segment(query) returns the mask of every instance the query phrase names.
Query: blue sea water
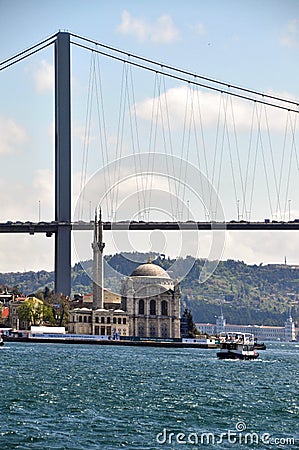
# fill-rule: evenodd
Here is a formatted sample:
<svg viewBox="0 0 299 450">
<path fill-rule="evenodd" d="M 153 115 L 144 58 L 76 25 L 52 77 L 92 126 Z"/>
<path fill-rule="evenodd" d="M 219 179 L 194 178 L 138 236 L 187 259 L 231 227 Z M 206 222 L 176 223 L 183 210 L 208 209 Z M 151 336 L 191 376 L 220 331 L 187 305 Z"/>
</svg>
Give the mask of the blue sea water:
<svg viewBox="0 0 299 450">
<path fill-rule="evenodd" d="M 298 391 L 299 345 L 295 343 L 283 344 L 268 344 L 267 350 L 260 353 L 260 359 L 253 361 L 218 361 L 215 350 L 183 349 L 169 349 L 138 347 L 51 344 L 7 343 L 0 349 L 0 372 L 1 388 L 0 407 L 0 449 L 77 450 L 102 449 L 106 450 L 125 449 L 197 449 L 201 448 L 218 449 L 299 449 L 298 419 L 299 415 Z"/>
</svg>

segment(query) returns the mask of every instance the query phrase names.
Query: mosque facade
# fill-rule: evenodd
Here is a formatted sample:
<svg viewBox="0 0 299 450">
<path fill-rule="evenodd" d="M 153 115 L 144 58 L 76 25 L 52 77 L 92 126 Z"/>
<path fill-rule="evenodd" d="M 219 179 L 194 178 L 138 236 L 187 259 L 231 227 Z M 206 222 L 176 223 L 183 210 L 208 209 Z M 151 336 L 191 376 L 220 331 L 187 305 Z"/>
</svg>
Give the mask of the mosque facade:
<svg viewBox="0 0 299 450">
<path fill-rule="evenodd" d="M 181 296 L 180 287 L 169 275 L 163 268 L 149 261 L 148 263 L 140 265 L 134 270 L 130 276 L 122 280 L 122 293 L 121 309 L 127 312 L 129 319 L 129 329 L 132 336 L 168 339 L 171 338 L 180 338 L 180 300 Z"/>
</svg>

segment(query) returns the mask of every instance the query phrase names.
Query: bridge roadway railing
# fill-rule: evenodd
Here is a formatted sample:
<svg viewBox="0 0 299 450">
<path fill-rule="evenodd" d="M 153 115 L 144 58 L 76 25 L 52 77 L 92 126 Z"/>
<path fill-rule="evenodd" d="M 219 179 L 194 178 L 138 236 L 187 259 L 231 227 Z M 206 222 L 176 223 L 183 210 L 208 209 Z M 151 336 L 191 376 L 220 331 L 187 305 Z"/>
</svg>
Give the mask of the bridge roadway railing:
<svg viewBox="0 0 299 450">
<path fill-rule="evenodd" d="M 258 230 L 270 231 L 287 230 L 285 231 L 299 230 L 299 220 L 285 222 L 276 221 L 252 222 L 240 221 L 220 222 L 195 222 L 191 221 L 183 222 L 141 222 L 136 221 L 104 222 L 103 225 L 104 230 L 116 231 L 127 230 L 133 231 L 168 230 L 183 230 L 181 231 L 195 230 L 204 231 L 211 230 L 215 231 L 220 230 L 225 230 L 232 231 L 236 230 L 251 231 L 260 231 Z M 93 230 L 94 225 L 93 221 L 89 222 L 80 221 L 68 223 L 68 222 L 10 222 L 0 223 L 0 233 L 26 233 L 33 235 L 36 233 L 44 233 L 47 237 L 51 237 L 59 229 L 71 227 L 72 231 L 84 231 Z"/>
</svg>

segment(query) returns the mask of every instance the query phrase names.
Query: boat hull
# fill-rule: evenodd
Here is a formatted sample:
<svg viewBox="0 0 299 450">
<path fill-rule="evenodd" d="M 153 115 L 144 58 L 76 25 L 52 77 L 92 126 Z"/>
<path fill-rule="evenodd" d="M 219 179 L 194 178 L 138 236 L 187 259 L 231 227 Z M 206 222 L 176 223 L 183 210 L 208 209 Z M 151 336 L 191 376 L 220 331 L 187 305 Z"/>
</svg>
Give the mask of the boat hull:
<svg viewBox="0 0 299 450">
<path fill-rule="evenodd" d="M 266 350 L 266 345 L 263 343 L 256 343 L 258 344 L 254 344 L 254 349 L 257 350 Z"/>
<path fill-rule="evenodd" d="M 220 359 L 232 359 L 237 360 L 235 359 L 244 360 L 253 360 L 257 358 L 258 358 L 259 355 L 256 351 L 254 354 L 250 354 L 238 353 L 228 351 L 226 352 L 217 352 L 217 357 Z"/>
</svg>

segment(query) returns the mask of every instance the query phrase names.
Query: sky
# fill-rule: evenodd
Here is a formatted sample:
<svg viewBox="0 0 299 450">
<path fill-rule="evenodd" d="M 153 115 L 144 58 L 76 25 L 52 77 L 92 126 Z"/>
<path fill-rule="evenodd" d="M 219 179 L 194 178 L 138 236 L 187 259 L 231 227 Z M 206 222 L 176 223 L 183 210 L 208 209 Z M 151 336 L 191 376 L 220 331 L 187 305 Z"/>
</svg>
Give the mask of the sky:
<svg viewBox="0 0 299 450">
<path fill-rule="evenodd" d="M 136 220 L 145 219 L 148 212 L 142 202 L 150 194 L 153 208 L 151 219 L 155 217 L 203 220 L 206 207 L 211 220 L 215 209 L 193 189 L 191 177 L 182 185 L 182 167 L 176 158 L 187 160 L 205 173 L 207 183 L 215 188 L 226 220 L 247 219 L 293 220 L 299 217 L 298 184 L 296 114 L 256 108 L 253 104 L 236 99 L 231 100 L 207 89 L 197 90 L 191 85 L 149 74 L 134 68 L 125 70 L 123 65 L 104 57 L 97 59 L 78 47 L 72 45 L 72 104 L 73 202 L 74 219 L 78 209 L 78 199 L 94 177 L 98 180 L 111 180 L 111 168 L 106 164 L 117 156 L 126 158 L 120 172 L 113 193 L 118 199 L 119 205 L 104 208 L 104 219 L 108 220 L 118 210 L 120 220 L 125 220 L 127 211 Z M 298 71 L 299 41 L 299 3 L 295 0 L 234 1 L 209 0 L 112 1 L 0 0 L 0 62 L 61 30 L 71 32 L 149 59 L 231 84 L 292 99 L 299 99 Z M 0 72 L 0 162 L 1 172 L 0 221 L 54 221 L 53 188 L 54 141 L 53 136 L 53 46 L 13 66 Z M 250 264 L 282 263 L 299 264 L 299 232 L 232 232 L 220 237 L 212 233 L 185 237 L 157 232 L 147 235 L 135 234 L 126 239 L 106 233 L 106 252 L 152 250 L 175 257 L 188 255 L 242 260 Z M 54 240 L 41 235 L 30 236 L 9 234 L 0 236 L 0 272 L 32 270 L 53 270 Z M 165 156 L 165 167 L 156 178 L 141 177 L 130 184 L 126 176 L 137 161 L 129 157 L 139 149 L 160 152 Z M 74 237 L 73 261 L 91 258 L 90 233 Z M 97 120 L 96 91 L 103 88 L 102 96 L 106 128 Z M 98 192 L 92 200 L 86 196 L 85 216 L 77 217 L 88 221 L 99 196 Z M 100 63 L 101 81 L 90 80 L 90 72 Z M 171 164 L 179 181 L 170 181 L 166 169 Z M 106 132 L 105 149 L 99 156 L 100 134 Z M 138 162 L 134 171 L 147 170 L 146 163 Z M 219 156 L 223 147 L 223 158 L 212 159 L 217 146 Z M 170 201 L 164 194 L 171 188 L 175 195 Z M 182 208 L 179 218 L 175 210 L 179 198 Z M 244 195 L 244 180 L 250 186 Z M 124 121 L 120 136 L 120 119 Z M 279 200 L 275 194 L 278 189 L 281 195 Z M 251 179 L 253 169 L 257 176 Z M 156 192 L 149 194 L 154 185 Z"/>
</svg>

